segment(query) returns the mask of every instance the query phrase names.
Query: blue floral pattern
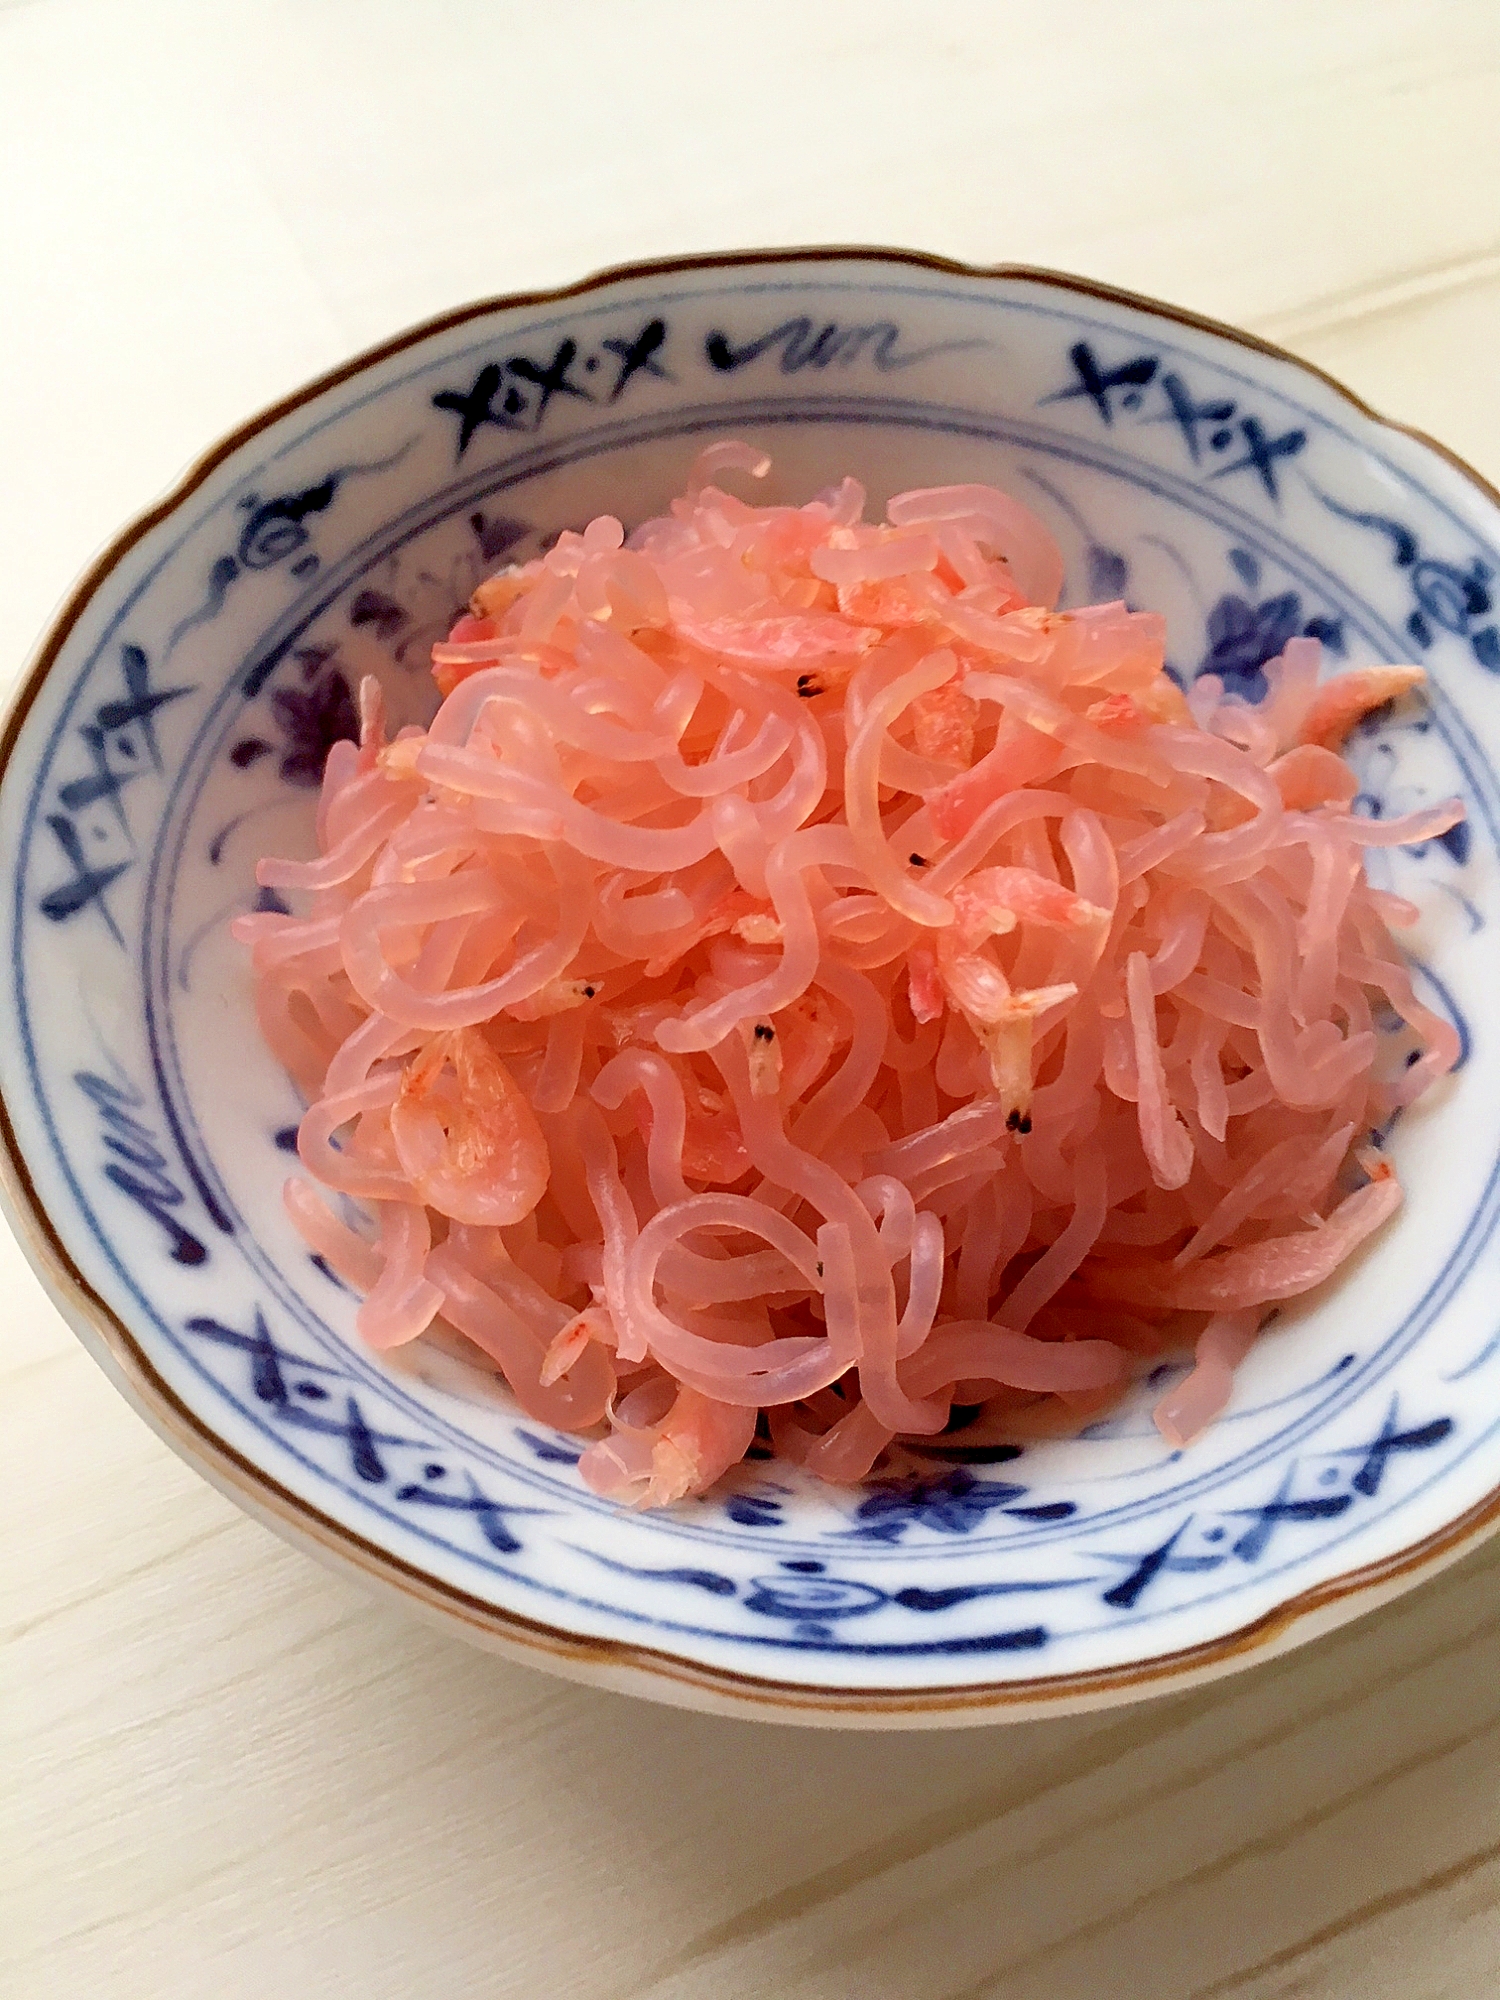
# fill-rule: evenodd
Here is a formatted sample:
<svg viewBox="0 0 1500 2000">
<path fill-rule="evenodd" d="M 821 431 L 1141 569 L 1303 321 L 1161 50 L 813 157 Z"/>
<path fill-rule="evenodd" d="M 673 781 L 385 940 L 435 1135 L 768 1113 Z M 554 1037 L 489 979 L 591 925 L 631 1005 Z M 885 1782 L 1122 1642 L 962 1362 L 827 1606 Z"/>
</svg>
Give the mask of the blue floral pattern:
<svg viewBox="0 0 1500 2000">
<path fill-rule="evenodd" d="M 961 1466 L 935 1477 L 918 1473 L 903 1477 L 875 1479 L 855 1511 L 852 1537 L 888 1543 L 899 1542 L 909 1528 L 925 1528 L 944 1535 L 965 1536 L 988 1523 L 996 1509 L 1019 1520 L 1042 1521 L 1065 1520 L 1078 1511 L 1074 1502 L 1057 1500 L 1026 1505 L 1027 1486 L 1006 1481 L 982 1480 L 970 1469 Z"/>
<path fill-rule="evenodd" d="M 1236 547 L 1228 551 L 1229 562 L 1245 590 L 1228 589 L 1213 604 L 1206 617 L 1206 647 L 1197 670 L 1219 676 L 1229 691 L 1251 701 L 1259 701 L 1267 690 L 1262 668 L 1282 652 L 1290 639 L 1301 636 L 1317 639 L 1337 657 L 1346 651 L 1342 623 L 1338 618 L 1306 610 L 1299 591 L 1283 589 L 1258 601 L 1252 594 L 1261 582 L 1262 562 L 1247 550 Z"/>
<path fill-rule="evenodd" d="M 280 747 L 255 734 L 239 738 L 227 754 L 237 769 L 246 769 L 267 754 L 278 754 L 277 770 L 282 782 L 307 789 L 319 786 L 329 750 L 338 740 L 357 740 L 358 716 L 348 678 L 337 661 L 336 648 L 327 646 L 301 648 L 293 657 L 301 672 L 301 685 L 276 685 L 269 694 L 270 712 L 281 739 Z"/>
</svg>

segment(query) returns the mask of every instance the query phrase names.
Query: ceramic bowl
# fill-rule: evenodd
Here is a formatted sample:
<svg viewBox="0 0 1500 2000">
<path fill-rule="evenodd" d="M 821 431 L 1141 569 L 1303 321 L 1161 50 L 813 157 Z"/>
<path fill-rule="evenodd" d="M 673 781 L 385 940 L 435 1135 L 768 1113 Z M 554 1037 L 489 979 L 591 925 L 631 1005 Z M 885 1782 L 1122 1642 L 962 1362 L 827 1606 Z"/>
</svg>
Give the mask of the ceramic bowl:
<svg viewBox="0 0 1500 2000">
<path fill-rule="evenodd" d="M 1329 379 L 1243 336 L 1156 304 L 1036 270 L 980 271 L 913 255 L 833 250 L 698 259 L 612 271 L 562 293 L 482 302 L 395 338 L 248 422 L 117 540 L 78 586 L 22 684 L 3 736 L 0 836 L 10 946 L 0 1010 L 5 1172 L 12 1218 L 67 1317 L 141 1413 L 208 1477 L 276 1529 L 482 1642 L 530 1663 L 665 1701 L 790 1721 L 884 1726 L 980 1722 L 1124 1700 L 1245 1664 L 1349 1618 L 1452 1559 L 1500 1514 L 1500 1337 L 1495 1306 L 1499 1041 L 1484 997 L 1500 988 L 1500 631 L 1492 607 L 1500 502 L 1440 448 L 1380 420 Z M 354 724 L 351 689 L 376 672 L 399 722 L 431 711 L 428 651 L 481 576 L 600 511 L 634 521 L 662 508 L 705 440 L 736 435 L 774 454 L 773 496 L 800 497 L 850 471 L 873 493 L 970 478 L 1007 487 L 1043 517 L 1066 551 L 1070 602 L 1120 596 L 1168 615 L 1170 665 L 1184 681 L 1208 668 L 1245 691 L 1293 633 L 1320 636 L 1330 669 L 1416 657 L 1432 675 L 1428 708 L 1367 726 L 1353 747 L 1368 813 L 1387 814 L 1461 791 L 1469 818 L 1441 841 L 1380 856 L 1381 881 L 1419 904 L 1418 981 L 1463 1033 L 1462 1067 L 1392 1134 L 1408 1206 L 1352 1271 L 1284 1316 L 1243 1365 L 1227 1415 L 1191 1450 L 1169 1451 L 1148 1418 L 1169 1369 L 1079 1438 L 1013 1451 L 944 1438 L 905 1452 L 860 1490 L 823 1488 L 764 1458 L 700 1499 L 648 1516 L 619 1511 L 582 1487 L 575 1440 L 525 1421 L 492 1375 L 429 1343 L 382 1360 L 353 1337 L 353 1298 L 307 1255 L 281 1210 L 299 1103 L 256 1032 L 246 965 L 226 922 L 255 902 L 255 858 L 307 846 L 323 755 Z"/>
</svg>

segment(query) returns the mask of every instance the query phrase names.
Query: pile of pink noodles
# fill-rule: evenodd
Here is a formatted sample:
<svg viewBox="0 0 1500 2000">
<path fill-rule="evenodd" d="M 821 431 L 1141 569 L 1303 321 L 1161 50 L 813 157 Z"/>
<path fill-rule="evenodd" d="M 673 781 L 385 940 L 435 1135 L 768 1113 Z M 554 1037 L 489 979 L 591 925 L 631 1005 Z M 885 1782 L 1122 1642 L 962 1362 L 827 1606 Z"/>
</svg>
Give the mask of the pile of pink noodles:
<svg viewBox="0 0 1500 2000">
<path fill-rule="evenodd" d="M 362 738 L 328 755 L 314 861 L 265 860 L 258 881 L 303 896 L 302 913 L 244 916 L 264 1034 L 309 1101 L 298 1144 L 308 1174 L 375 1220 L 367 1237 L 297 1178 L 285 1198 L 306 1243 L 361 1293 L 360 1332 L 386 1350 L 433 1327 L 484 1351 L 530 1416 L 589 1438 L 581 1473 L 597 1492 L 654 1505 L 702 1490 L 767 1435 L 777 1453 L 836 1481 L 861 1478 L 895 1439 L 941 1433 L 961 1406 L 966 1442 L 1076 1430 L 1161 1354 L 1196 1348 L 1197 1366 L 1156 1413 L 1167 1438 L 1185 1442 L 1216 1413 L 1270 1306 L 1322 1282 L 1399 1207 L 1400 1187 L 1369 1136 L 1456 1061 L 1454 1029 L 1419 1003 L 1390 930 L 1416 912 L 1366 884 L 1364 849 L 1431 839 L 1460 817 L 1456 802 L 1388 822 L 1355 814 L 1356 780 L 1337 750 L 1351 724 L 1422 679 L 1414 667 L 1348 672 L 1319 687 L 1317 642 L 1292 640 L 1253 706 L 1201 677 L 1186 698 L 1163 668 L 1163 620 L 1117 603 L 1057 614 L 1061 557 L 1039 522 L 1002 493 L 976 484 L 900 494 L 875 526 L 852 479 L 801 507 L 752 507 L 711 481 L 768 467 L 744 444 L 705 450 L 682 499 L 627 537 L 609 516 L 482 584 L 433 662 L 443 701 L 430 727 L 385 736 L 377 685 L 362 689 Z"/>
</svg>

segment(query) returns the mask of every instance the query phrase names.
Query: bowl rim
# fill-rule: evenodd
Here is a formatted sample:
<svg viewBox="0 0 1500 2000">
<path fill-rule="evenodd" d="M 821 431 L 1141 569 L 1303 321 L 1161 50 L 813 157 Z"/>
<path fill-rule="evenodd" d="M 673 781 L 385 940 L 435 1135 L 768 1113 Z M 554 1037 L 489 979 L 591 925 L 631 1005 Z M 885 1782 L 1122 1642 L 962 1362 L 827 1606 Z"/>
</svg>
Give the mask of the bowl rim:
<svg viewBox="0 0 1500 2000">
<path fill-rule="evenodd" d="M 79 1340 L 156 1434 L 221 1492 L 297 1547 L 392 1594 L 450 1631 L 533 1666 L 673 1704 L 762 1719 L 838 1726 L 913 1727 L 1009 1720 L 1114 1705 L 1214 1678 L 1295 1646 L 1403 1592 L 1500 1528 L 1500 1483 L 1460 1516 L 1401 1550 L 1308 1587 L 1228 1634 L 1143 1661 L 1069 1674 L 887 1690 L 806 1684 L 697 1662 L 661 1648 L 574 1632 L 485 1601 L 422 1570 L 288 1489 L 210 1428 L 161 1377 L 128 1325 L 87 1281 L 38 1195 L 5 1096 L 0 1090 L 0 1204 L 28 1261 Z M 226 460 L 281 419 L 376 365 L 432 337 L 498 312 L 564 303 L 625 282 L 699 272 L 839 262 L 895 265 L 983 282 L 1027 282 L 1142 313 L 1237 345 L 1316 379 L 1366 421 L 1431 451 L 1499 511 L 1500 490 L 1452 450 L 1423 431 L 1384 416 L 1327 371 L 1268 340 L 1206 315 L 1100 281 L 1025 263 L 981 265 L 921 251 L 866 244 L 835 244 L 698 253 L 614 264 L 565 286 L 489 296 L 417 322 L 310 380 L 253 415 L 198 456 L 157 502 L 127 522 L 83 572 L 45 628 L 0 714 L 0 785 L 6 781 L 21 731 L 59 654 L 89 604 L 136 543 L 180 508 Z"/>
</svg>

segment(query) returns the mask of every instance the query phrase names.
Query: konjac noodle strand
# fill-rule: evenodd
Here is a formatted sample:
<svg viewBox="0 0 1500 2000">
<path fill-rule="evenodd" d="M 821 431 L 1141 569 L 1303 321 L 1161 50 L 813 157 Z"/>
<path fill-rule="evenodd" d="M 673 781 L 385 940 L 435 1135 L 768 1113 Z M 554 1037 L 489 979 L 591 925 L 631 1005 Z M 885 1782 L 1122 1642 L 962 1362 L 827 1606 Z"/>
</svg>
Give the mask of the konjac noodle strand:
<svg viewBox="0 0 1500 2000">
<path fill-rule="evenodd" d="M 265 860 L 258 880 L 300 904 L 244 917 L 263 1032 L 307 1100 L 294 1179 L 286 1203 L 309 1247 L 363 1296 L 358 1330 L 377 1349 L 416 1339 L 439 1320 L 498 1368 L 528 1415 L 587 1437 L 581 1473 L 598 1492 L 652 1505 L 700 1491 L 741 1458 L 759 1429 L 780 1454 L 837 1481 L 863 1477 L 893 1442 L 963 1423 L 980 1439 L 1076 1430 L 1161 1354 L 1196 1348 L 1197 1365 L 1156 1412 L 1177 1443 L 1212 1420 L 1271 1305 L 1320 1283 L 1397 1210 L 1401 1189 L 1371 1136 L 1457 1059 L 1455 1030 L 1421 1004 L 1388 926 L 1416 913 L 1366 884 L 1365 847 L 1432 839 L 1460 817 L 1456 802 L 1390 822 L 1360 817 L 1339 742 L 1360 716 L 1411 689 L 1418 670 L 1377 668 L 1318 683 L 1318 643 L 1290 641 L 1253 706 L 1201 676 L 1186 697 L 1164 669 L 1162 619 L 1116 603 L 1057 613 L 1063 563 L 1043 527 L 1006 495 L 976 484 L 900 494 L 874 525 L 852 479 L 800 507 L 752 507 L 713 481 L 768 466 L 743 444 L 704 451 L 682 499 L 629 535 L 608 516 L 482 584 L 432 661 L 442 702 L 430 727 L 386 734 L 378 686 L 361 689 L 361 735 L 327 757 L 313 861 Z"/>
</svg>

